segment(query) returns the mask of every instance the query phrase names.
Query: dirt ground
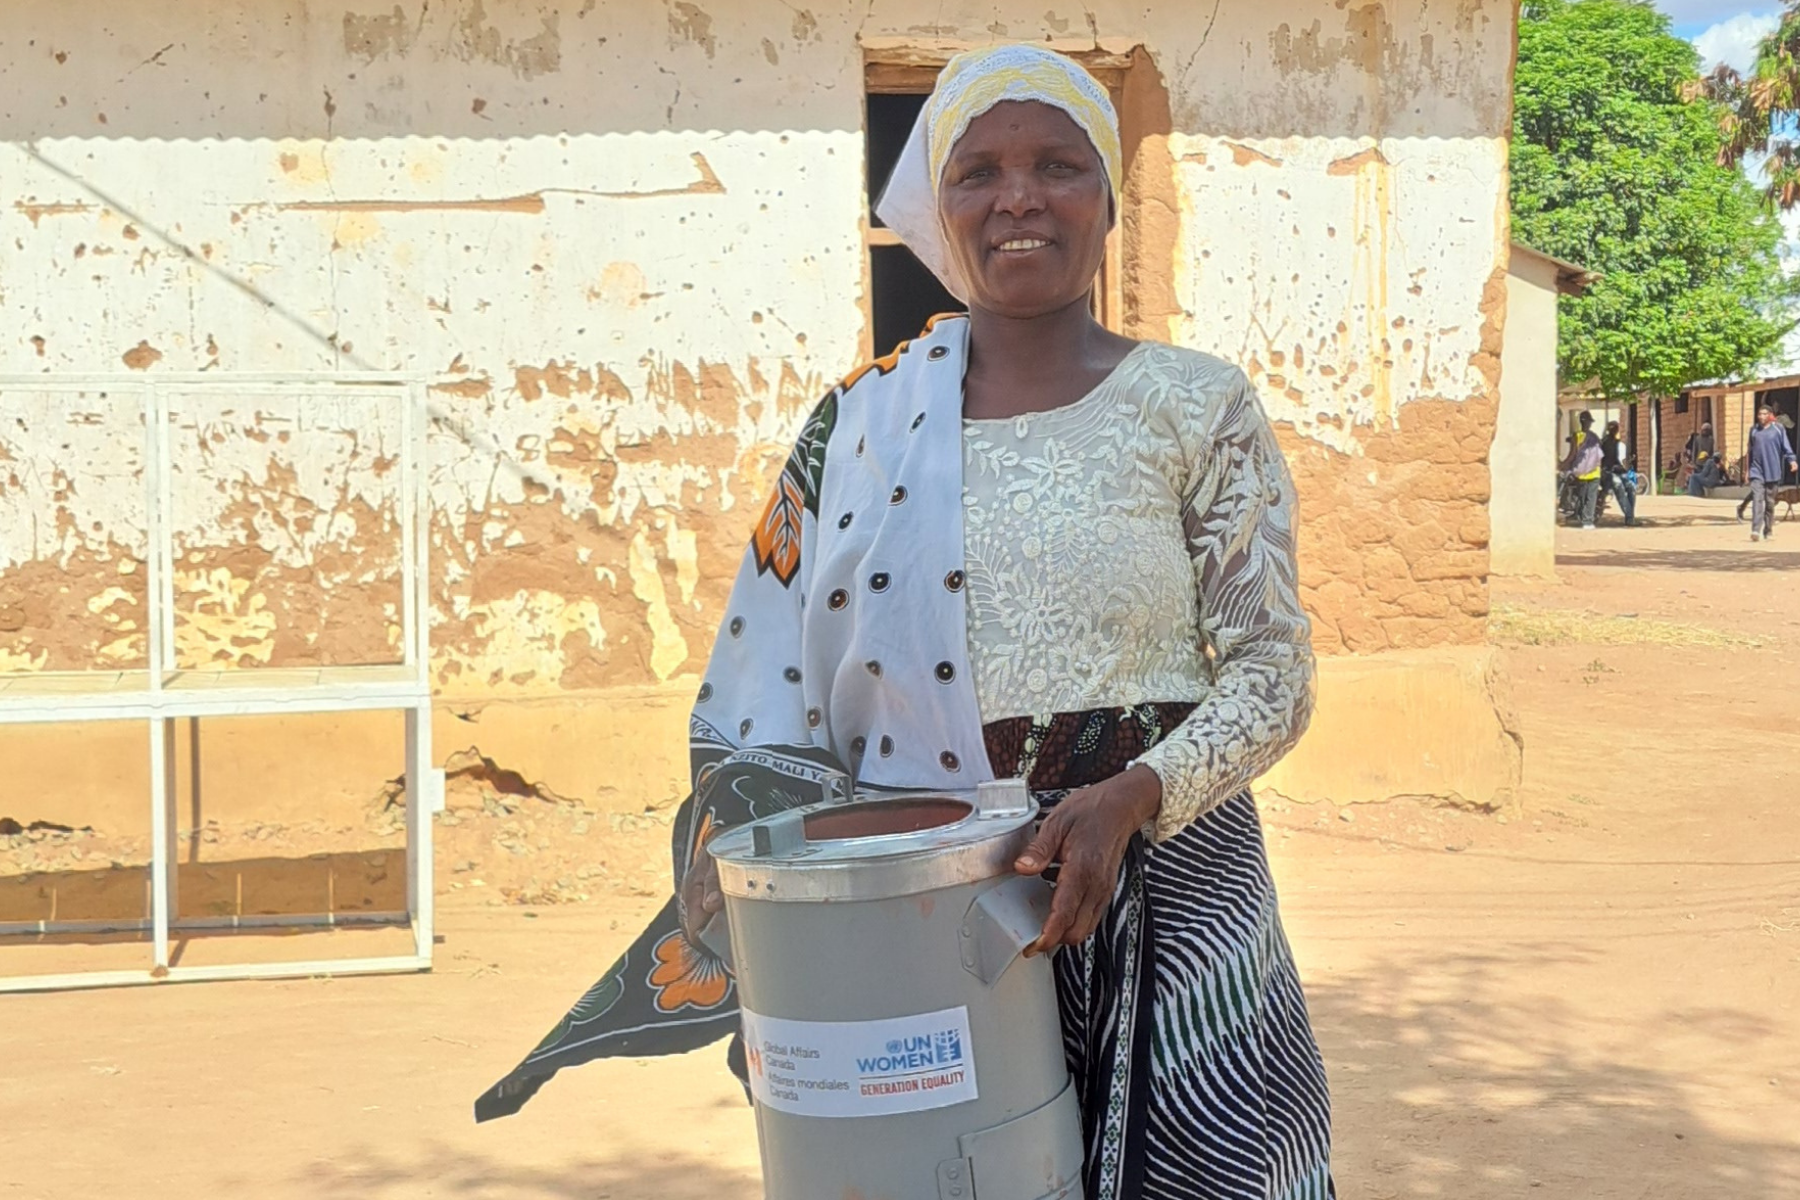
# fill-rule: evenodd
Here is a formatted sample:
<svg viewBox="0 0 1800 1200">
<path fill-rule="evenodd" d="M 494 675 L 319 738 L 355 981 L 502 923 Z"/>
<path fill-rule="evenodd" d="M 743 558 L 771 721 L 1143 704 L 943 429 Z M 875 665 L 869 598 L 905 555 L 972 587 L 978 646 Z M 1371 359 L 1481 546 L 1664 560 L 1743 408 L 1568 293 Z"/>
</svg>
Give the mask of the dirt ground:
<svg viewBox="0 0 1800 1200">
<path fill-rule="evenodd" d="M 1646 500 L 1643 528 L 1561 532 L 1558 583 L 1497 587 L 1495 631 L 1509 665 L 1526 741 L 1526 781 L 1514 809 L 1476 814 L 1401 802 L 1338 812 L 1277 804 L 1265 808 L 1272 858 L 1335 1093 L 1338 1189 L 1344 1198 L 1800 1198 L 1800 519 L 1755 547 L 1725 501 Z M 476 1128 L 469 1107 L 558 1017 L 657 906 L 667 813 L 620 821 L 490 789 L 460 791 L 439 834 L 440 943 L 431 975 L 180 986 L 0 997 L 0 1199 L 197 1196 L 639 1200 L 748 1200 L 759 1195 L 753 1123 L 716 1049 L 674 1060 L 599 1063 L 559 1076 L 517 1117 Z M 0 905 L 31 905 L 49 872 L 79 898 L 81 872 L 131 860 L 132 846 L 43 829 L 0 838 Z M 336 877 L 380 906 L 395 839 L 379 811 Z M 213 829 L 220 848 L 291 856 L 344 831 Z M 69 948 L 29 947 L 0 954 L 0 972 L 34 970 Z M 222 903 L 229 883 L 195 877 L 192 904 Z M 374 933 L 311 935 L 351 949 Z"/>
</svg>

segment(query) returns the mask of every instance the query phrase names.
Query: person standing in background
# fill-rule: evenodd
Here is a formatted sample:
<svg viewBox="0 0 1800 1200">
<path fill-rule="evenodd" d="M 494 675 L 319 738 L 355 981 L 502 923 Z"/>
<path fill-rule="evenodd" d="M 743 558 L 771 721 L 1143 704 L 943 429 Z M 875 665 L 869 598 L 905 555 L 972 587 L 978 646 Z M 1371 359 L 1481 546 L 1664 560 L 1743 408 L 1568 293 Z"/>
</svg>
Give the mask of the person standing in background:
<svg viewBox="0 0 1800 1200">
<path fill-rule="evenodd" d="M 1800 469 L 1800 465 L 1785 428 L 1776 423 L 1774 409 L 1765 404 L 1759 411 L 1757 427 L 1751 432 L 1748 450 L 1748 471 L 1752 502 L 1751 541 L 1771 539 L 1773 530 L 1774 494 L 1787 475 Z"/>
<path fill-rule="evenodd" d="M 1627 447 L 1620 437 L 1620 423 L 1614 420 L 1608 422 L 1601 444 L 1602 476 L 1606 487 L 1618 502 L 1625 526 L 1635 525 L 1635 491 L 1628 480 Z"/>
<path fill-rule="evenodd" d="M 1580 432 L 1560 469 L 1571 475 L 1577 486 L 1578 509 L 1581 528 L 1593 529 L 1602 471 L 1601 439 L 1592 432 L 1593 418 L 1591 412 L 1584 410 L 1579 415 Z"/>
<path fill-rule="evenodd" d="M 1775 423 L 1788 431 L 1790 444 L 1800 445 L 1794 437 L 1795 423 L 1792 417 L 1782 412 L 1775 417 Z M 1754 489 L 1746 491 L 1736 511 L 1737 518 L 1740 522 L 1745 519 L 1746 512 L 1750 508 L 1754 493 Z M 1757 427 L 1756 421 L 1753 419 L 1744 444 L 1748 447 Z M 1745 461 L 1745 478 L 1748 483 L 1748 457 Z"/>
<path fill-rule="evenodd" d="M 1749 488 L 1749 448 L 1757 428 L 1757 417 L 1754 411 L 1745 436 L 1745 457 L 1740 461 L 1746 489 L 1736 509 L 1736 519 L 1740 522 L 1744 520 L 1754 498 L 1754 489 Z"/>
</svg>

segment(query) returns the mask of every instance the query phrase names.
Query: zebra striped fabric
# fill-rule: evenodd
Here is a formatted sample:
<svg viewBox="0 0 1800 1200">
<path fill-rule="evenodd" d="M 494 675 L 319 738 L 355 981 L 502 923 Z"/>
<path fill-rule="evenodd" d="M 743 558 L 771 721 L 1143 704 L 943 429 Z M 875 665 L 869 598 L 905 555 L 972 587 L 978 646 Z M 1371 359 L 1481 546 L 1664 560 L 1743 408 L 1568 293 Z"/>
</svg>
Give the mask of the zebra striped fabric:
<svg viewBox="0 0 1800 1200">
<path fill-rule="evenodd" d="M 1056 972 L 1069 1065 L 1082 1095 L 1087 1140 L 1087 1200 L 1328 1200 L 1336 1195 L 1330 1171 L 1330 1121 L 1327 1083 L 1296 970 L 1281 924 L 1254 800 L 1245 792 L 1211 811 L 1170 840 L 1149 848 L 1134 843 L 1106 924 L 1086 945 L 1059 953 Z"/>
</svg>

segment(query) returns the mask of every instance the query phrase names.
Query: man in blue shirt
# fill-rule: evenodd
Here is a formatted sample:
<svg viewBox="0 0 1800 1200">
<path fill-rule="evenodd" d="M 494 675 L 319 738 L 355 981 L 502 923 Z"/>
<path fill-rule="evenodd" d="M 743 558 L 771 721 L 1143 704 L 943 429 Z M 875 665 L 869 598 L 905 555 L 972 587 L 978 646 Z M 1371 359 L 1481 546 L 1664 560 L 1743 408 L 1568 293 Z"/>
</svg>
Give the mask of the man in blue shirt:
<svg viewBox="0 0 1800 1200">
<path fill-rule="evenodd" d="M 1766 405 L 1759 410 L 1757 427 L 1750 434 L 1748 450 L 1748 474 L 1752 499 L 1752 522 L 1751 540 L 1755 542 L 1772 537 L 1775 493 L 1788 474 L 1800 469 L 1800 465 L 1784 428 L 1776 422 L 1773 407 Z"/>
</svg>

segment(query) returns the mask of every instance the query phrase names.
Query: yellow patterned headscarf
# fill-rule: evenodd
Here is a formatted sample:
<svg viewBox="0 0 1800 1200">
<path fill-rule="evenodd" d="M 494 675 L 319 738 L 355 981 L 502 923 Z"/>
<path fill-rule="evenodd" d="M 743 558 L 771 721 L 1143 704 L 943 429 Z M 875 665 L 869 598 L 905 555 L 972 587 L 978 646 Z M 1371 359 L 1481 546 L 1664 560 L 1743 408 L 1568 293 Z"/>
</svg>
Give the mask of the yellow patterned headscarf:
<svg viewBox="0 0 1800 1200">
<path fill-rule="evenodd" d="M 998 104 L 1010 101 L 1039 101 L 1064 111 L 1081 127 L 1103 160 L 1110 186 L 1116 190 L 1120 175 L 1121 153 L 1117 116 L 1105 90 L 1082 66 L 1067 57 L 1034 45 L 1018 44 L 966 52 L 952 59 L 944 69 L 922 115 L 927 127 L 930 176 L 934 191 L 939 187 L 946 158 L 972 122 Z"/>
<path fill-rule="evenodd" d="M 1104 88 L 1080 64 L 1056 52 L 1032 44 L 1012 44 L 965 52 L 946 65 L 914 128 L 877 207 L 877 213 L 958 298 L 966 300 L 967 291 L 950 258 L 937 215 L 936 199 L 946 159 L 972 122 L 998 104 L 1011 101 L 1037 101 L 1064 111 L 1086 134 L 1100 156 L 1116 204 L 1122 166 L 1121 143 L 1116 113 Z"/>
</svg>

